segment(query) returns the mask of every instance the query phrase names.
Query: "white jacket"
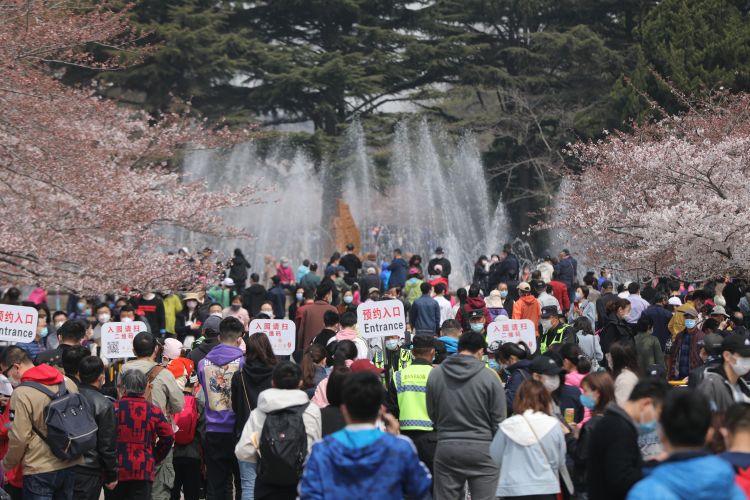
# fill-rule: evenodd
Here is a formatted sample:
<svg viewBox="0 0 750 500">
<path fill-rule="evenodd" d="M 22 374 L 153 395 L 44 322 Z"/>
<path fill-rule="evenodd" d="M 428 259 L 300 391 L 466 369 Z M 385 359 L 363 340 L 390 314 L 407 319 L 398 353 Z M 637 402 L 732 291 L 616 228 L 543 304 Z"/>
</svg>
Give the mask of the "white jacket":
<svg viewBox="0 0 750 500">
<path fill-rule="evenodd" d="M 258 406 L 251 413 L 243 429 L 240 439 L 235 448 L 235 454 L 239 461 L 257 463 L 257 450 L 256 445 L 260 439 L 260 435 L 268 413 L 289 407 L 309 403 L 309 398 L 303 390 L 289 390 L 270 388 L 261 392 L 258 398 Z M 322 438 L 321 417 L 320 410 L 315 404 L 308 404 L 302 416 L 307 436 L 307 450 L 308 456 L 311 451 L 313 443 Z"/>
</svg>

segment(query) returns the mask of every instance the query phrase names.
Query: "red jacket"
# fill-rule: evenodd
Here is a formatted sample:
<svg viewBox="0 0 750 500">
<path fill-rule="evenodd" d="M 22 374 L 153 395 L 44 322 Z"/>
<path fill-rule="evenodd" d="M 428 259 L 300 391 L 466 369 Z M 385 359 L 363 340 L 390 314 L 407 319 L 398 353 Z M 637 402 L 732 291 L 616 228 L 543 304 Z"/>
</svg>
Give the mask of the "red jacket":
<svg viewBox="0 0 750 500">
<path fill-rule="evenodd" d="M 552 280 L 548 283 L 551 286 L 553 295 L 558 301 L 564 314 L 567 314 L 570 308 L 569 292 L 568 291 L 567 285 L 559 281 Z"/>
<path fill-rule="evenodd" d="M 466 328 L 469 323 L 468 314 L 473 310 L 477 310 L 481 309 L 483 311 L 485 319 L 485 324 L 487 325 L 492 322 L 492 318 L 484 300 L 480 297 L 469 297 L 466 302 L 457 312 L 455 319 L 461 324 L 462 328 Z"/>
<path fill-rule="evenodd" d="M 168 454 L 174 441 L 174 433 L 172 427 L 160 409 L 148 402 L 142 397 L 131 397 L 127 396 L 114 403 L 116 416 L 117 438 L 118 481 L 142 480 L 153 481 L 155 476 L 155 468 Z"/>
</svg>

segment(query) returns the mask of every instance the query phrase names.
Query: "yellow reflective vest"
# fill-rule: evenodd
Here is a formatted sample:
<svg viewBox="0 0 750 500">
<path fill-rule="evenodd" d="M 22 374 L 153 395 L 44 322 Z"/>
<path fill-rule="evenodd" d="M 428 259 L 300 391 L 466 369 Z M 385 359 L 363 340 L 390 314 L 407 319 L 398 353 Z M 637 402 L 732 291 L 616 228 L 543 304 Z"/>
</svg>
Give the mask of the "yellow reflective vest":
<svg viewBox="0 0 750 500">
<path fill-rule="evenodd" d="M 401 430 L 433 431 L 433 424 L 428 416 L 426 401 L 426 386 L 428 377 L 433 366 L 425 364 L 412 364 L 407 367 L 397 371 L 394 378 L 394 384 L 396 389 L 399 412 L 399 421 Z"/>
</svg>

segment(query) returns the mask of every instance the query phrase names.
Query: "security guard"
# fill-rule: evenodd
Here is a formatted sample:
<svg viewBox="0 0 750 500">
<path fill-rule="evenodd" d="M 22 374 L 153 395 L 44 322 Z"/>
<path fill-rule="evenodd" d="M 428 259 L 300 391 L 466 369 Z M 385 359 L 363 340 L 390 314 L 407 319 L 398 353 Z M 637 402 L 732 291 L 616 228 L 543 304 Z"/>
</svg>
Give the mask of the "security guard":
<svg viewBox="0 0 750 500">
<path fill-rule="evenodd" d="M 540 339 L 540 353 L 543 354 L 554 344 L 563 344 L 569 342 L 577 342 L 577 337 L 572 332 L 570 325 L 564 323 L 562 316 L 558 311 L 556 306 L 547 306 L 542 309 L 541 320 L 542 328 L 543 332 Z"/>
<path fill-rule="evenodd" d="M 432 363 L 436 353 L 436 339 L 429 335 L 417 335 L 413 338 L 411 351 L 413 358 L 409 366 L 396 371 L 392 383 L 389 387 L 389 393 L 391 401 L 390 409 L 399 420 L 401 433 L 411 438 L 417 449 L 420 459 L 432 470 L 437 439 L 433 428 L 433 424 L 428 415 L 426 401 L 426 386 L 428 377 L 433 367 Z"/>
<path fill-rule="evenodd" d="M 373 349 L 373 364 L 378 368 L 384 370 L 386 387 L 390 385 L 396 372 L 408 366 L 412 363 L 412 353 L 410 349 L 401 346 L 401 338 L 397 335 L 384 337 L 384 341 L 385 351 L 378 347 Z"/>
</svg>

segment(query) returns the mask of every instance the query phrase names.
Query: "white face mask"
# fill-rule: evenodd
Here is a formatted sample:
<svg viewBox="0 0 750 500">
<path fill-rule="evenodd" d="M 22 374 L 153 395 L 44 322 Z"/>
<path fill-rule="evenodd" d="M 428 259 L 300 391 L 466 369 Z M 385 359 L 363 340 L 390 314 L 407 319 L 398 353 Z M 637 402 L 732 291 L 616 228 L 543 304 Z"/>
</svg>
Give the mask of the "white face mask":
<svg viewBox="0 0 750 500">
<path fill-rule="evenodd" d="M 110 314 L 106 313 L 102 313 L 104 314 L 100 314 L 97 318 L 100 324 L 103 324 L 107 322 L 111 319 L 110 316 Z"/>
<path fill-rule="evenodd" d="M 744 357 L 738 357 L 736 361 L 732 364 L 732 368 L 737 376 L 741 377 L 747 374 L 750 370 L 750 358 Z"/>
<path fill-rule="evenodd" d="M 128 317 L 123 317 L 122 319 L 121 317 L 121 322 L 126 323 L 134 322 L 133 321 L 133 319 Z"/>
<path fill-rule="evenodd" d="M 544 332 L 545 331 L 546 332 L 548 330 L 552 328 L 552 321 L 550 320 L 541 320 L 541 324 Z"/>
<path fill-rule="evenodd" d="M 559 388 L 560 384 L 560 379 L 558 375 L 552 376 L 546 375 L 542 375 L 543 379 L 542 382 L 546 389 L 551 393 L 555 391 Z"/>
<path fill-rule="evenodd" d="M 261 315 L 262 314 L 265 314 L 269 316 L 269 318 L 274 319 L 274 316 L 273 311 L 264 310 L 260 310 Z"/>
</svg>

